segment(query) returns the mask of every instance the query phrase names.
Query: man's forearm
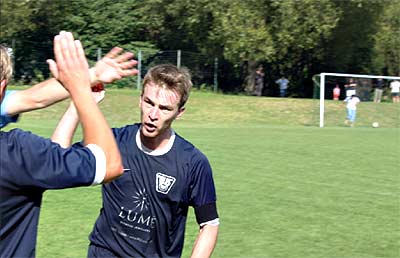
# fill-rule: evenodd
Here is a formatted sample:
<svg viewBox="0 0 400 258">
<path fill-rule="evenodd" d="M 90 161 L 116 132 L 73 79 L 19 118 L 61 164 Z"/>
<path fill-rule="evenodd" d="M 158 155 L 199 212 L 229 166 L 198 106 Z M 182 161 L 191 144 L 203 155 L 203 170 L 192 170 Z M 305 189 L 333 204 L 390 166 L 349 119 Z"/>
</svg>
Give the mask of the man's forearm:
<svg viewBox="0 0 400 258">
<path fill-rule="evenodd" d="M 11 100 L 7 104 L 6 111 L 9 116 L 13 116 L 21 113 L 44 108 L 64 100 L 70 96 L 68 91 L 64 88 L 58 80 L 53 78 L 47 80 L 33 86 L 25 90 L 18 91 L 11 96 L 10 95 Z M 92 86 L 99 82 L 98 77 L 97 79 L 95 68 L 89 69 L 90 75 L 91 84 Z"/>
<path fill-rule="evenodd" d="M 7 114 L 11 116 L 21 113 L 43 108 L 49 106 L 65 99 L 69 97 L 69 93 L 56 79 L 52 78 L 31 87 L 25 90 L 21 90 L 17 92 L 11 96 L 12 100 L 9 101 L 6 110 Z"/>
<path fill-rule="evenodd" d="M 202 228 L 201 228 L 193 247 L 191 258 L 204 258 L 211 257 L 211 255 L 215 247 L 217 240 L 219 226 L 210 225 L 206 225 Z"/>
<path fill-rule="evenodd" d="M 72 101 L 69 107 L 61 119 L 56 128 L 51 138 L 52 141 L 57 143 L 61 146 L 65 148 L 71 146 L 73 136 L 79 122 L 79 119 L 78 114 L 75 107 Z"/>
</svg>

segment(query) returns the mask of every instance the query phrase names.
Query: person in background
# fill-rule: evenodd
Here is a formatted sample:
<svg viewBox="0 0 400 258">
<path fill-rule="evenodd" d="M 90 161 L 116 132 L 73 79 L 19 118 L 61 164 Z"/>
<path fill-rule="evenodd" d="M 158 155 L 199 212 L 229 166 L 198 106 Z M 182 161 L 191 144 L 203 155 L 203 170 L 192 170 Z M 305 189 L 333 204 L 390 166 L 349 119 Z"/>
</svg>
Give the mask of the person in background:
<svg viewBox="0 0 400 258">
<path fill-rule="evenodd" d="M 400 84 L 399 80 L 395 80 L 390 83 L 390 86 L 392 98 L 393 103 L 399 103 L 400 101 Z"/>
<path fill-rule="evenodd" d="M 190 206 L 194 208 L 195 217 L 200 229 L 192 250 L 192 258 L 198 257 L 205 258 L 210 257 L 216 244 L 219 224 L 216 202 L 216 194 L 211 166 L 203 153 L 173 130 L 171 126 L 174 121 L 182 117 L 192 84 L 188 71 L 169 64 L 162 64 L 150 69 L 144 79 L 139 105 L 141 112 L 141 122 L 112 130 L 122 153 L 125 174 L 113 182 L 102 186 L 103 205 L 90 237 L 88 257 L 180 257 L 183 250 L 186 220 Z M 54 133 L 53 141 L 62 142 L 65 147 L 70 145 L 77 119 L 75 110 L 68 110 Z"/>
<path fill-rule="evenodd" d="M 262 64 L 256 69 L 255 80 L 255 90 L 254 95 L 257 96 L 262 96 L 262 93 L 264 85 L 264 77 L 265 75 Z"/>
<path fill-rule="evenodd" d="M 122 175 L 123 169 L 120 153 L 112 133 L 104 117 L 93 99 L 90 86 L 89 69 L 81 43 L 74 40 L 72 33 L 63 31 L 54 38 L 54 54 L 56 62 L 50 60 L 50 69 L 55 78 L 66 88 L 75 104 L 82 127 L 84 141 L 81 147 L 62 148 L 59 144 L 19 129 L 14 129 L 8 132 L 0 131 L 0 225 L 0 257 L 35 257 L 35 251 L 38 221 L 43 193 L 48 189 L 59 189 L 100 184 L 108 182 Z M 12 75 L 12 68 L 11 59 L 5 47 L 0 46 L 0 102 L 3 99 L 8 82 Z M 129 74 L 138 73 L 130 70 Z"/>
<path fill-rule="evenodd" d="M 378 78 L 375 83 L 374 96 L 374 102 L 376 103 L 380 103 L 382 98 L 383 90 L 385 85 L 384 84 L 384 80 L 382 78 Z"/>
<path fill-rule="evenodd" d="M 52 78 L 24 90 L 16 90 L 6 91 L 5 94 L 4 99 L 0 107 L 0 128 L 4 127 L 9 123 L 17 121 L 20 113 L 27 112 L 32 110 L 44 108 L 70 97 L 68 91 L 54 78 Z M 122 53 L 123 49 L 115 46 L 111 51 L 100 60 L 96 64 L 93 68 L 89 69 L 91 85 L 93 87 L 100 84 L 109 83 L 127 76 L 133 75 L 136 71 L 130 68 L 137 64 L 137 61 L 132 59 L 133 54 L 129 52 Z M 48 60 L 50 66 L 54 66 L 51 60 Z"/>
<path fill-rule="evenodd" d="M 350 78 L 348 84 L 345 84 L 346 94 L 346 98 L 349 97 L 353 96 L 351 95 L 356 95 L 356 92 L 357 84 L 353 78 Z"/>
<path fill-rule="evenodd" d="M 339 85 L 337 83 L 335 87 L 333 90 L 333 100 L 339 100 L 341 90 L 340 89 Z"/>
<path fill-rule="evenodd" d="M 289 80 L 287 79 L 283 76 L 282 77 L 275 82 L 275 83 L 279 84 L 280 91 L 280 95 L 281 97 L 285 97 L 287 93 L 288 83 L 289 85 Z"/>
<path fill-rule="evenodd" d="M 349 126 L 354 127 L 356 119 L 357 104 L 360 103 L 360 99 L 355 95 L 351 95 L 353 96 L 346 97 L 344 101 L 344 102 L 348 103 L 346 105 L 347 117 L 345 121 L 346 126 L 347 125 L 351 125 Z"/>
</svg>

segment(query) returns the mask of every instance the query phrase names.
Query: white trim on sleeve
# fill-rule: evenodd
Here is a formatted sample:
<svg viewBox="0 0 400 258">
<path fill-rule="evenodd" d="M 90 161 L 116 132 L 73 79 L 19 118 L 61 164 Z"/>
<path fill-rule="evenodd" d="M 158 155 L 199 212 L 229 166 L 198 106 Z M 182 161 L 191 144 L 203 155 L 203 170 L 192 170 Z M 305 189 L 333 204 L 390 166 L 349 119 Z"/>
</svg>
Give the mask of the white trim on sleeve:
<svg viewBox="0 0 400 258">
<path fill-rule="evenodd" d="M 97 185 L 102 183 L 105 177 L 106 173 L 106 157 L 104 152 L 102 148 L 99 146 L 95 144 L 88 144 L 86 147 L 92 152 L 95 157 L 96 161 L 96 171 L 94 179 L 91 185 Z"/>
<path fill-rule="evenodd" d="M 201 222 L 200 227 L 202 227 L 206 225 L 217 226 L 220 224 L 219 219 L 220 218 L 216 218 L 216 219 L 202 223 Z"/>
</svg>

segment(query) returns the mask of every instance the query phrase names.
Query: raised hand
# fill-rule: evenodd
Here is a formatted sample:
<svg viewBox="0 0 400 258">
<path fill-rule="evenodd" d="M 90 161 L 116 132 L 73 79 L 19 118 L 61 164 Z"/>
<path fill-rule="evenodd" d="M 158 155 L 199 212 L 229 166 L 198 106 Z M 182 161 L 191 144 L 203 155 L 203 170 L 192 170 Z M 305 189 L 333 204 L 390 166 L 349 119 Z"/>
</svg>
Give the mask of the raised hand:
<svg viewBox="0 0 400 258">
<path fill-rule="evenodd" d="M 129 76 L 134 75 L 138 73 L 137 69 L 133 68 L 137 65 L 137 61 L 132 59 L 134 55 L 129 52 L 122 53 L 123 49 L 118 47 L 114 47 L 110 52 L 106 54 L 103 58 L 96 63 L 95 67 L 91 69 L 91 73 L 94 73 L 94 77 L 99 81 L 103 83 L 111 83 L 122 78 Z"/>
<path fill-rule="evenodd" d="M 80 87 L 90 87 L 90 82 L 89 67 L 85 56 L 83 48 L 79 40 L 74 40 L 72 33 L 63 31 L 61 31 L 59 35 L 55 36 L 54 41 L 54 52 L 56 63 L 50 61 L 49 63 L 51 71 L 54 77 L 60 81 L 63 85 L 66 88 L 70 91 L 74 89 L 78 89 Z"/>
</svg>

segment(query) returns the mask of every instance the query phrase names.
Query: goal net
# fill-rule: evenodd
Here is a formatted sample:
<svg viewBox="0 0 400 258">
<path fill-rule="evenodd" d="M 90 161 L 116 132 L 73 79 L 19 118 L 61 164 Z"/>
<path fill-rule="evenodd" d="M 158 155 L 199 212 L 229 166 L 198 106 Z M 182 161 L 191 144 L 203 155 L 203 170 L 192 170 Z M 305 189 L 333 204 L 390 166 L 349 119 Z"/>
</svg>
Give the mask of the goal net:
<svg viewBox="0 0 400 258">
<path fill-rule="evenodd" d="M 400 123 L 400 108 L 398 103 L 392 103 L 390 85 L 393 80 L 400 80 L 400 77 L 392 76 L 365 75 L 355 74 L 330 73 L 322 73 L 313 76 L 314 88 L 314 97 L 315 101 L 312 122 L 311 124 L 321 127 L 332 126 L 348 126 L 344 123 L 346 119 L 346 104 L 344 101 L 347 96 L 356 95 L 361 101 L 357 106 L 356 127 L 371 127 L 374 122 L 378 122 L 381 127 L 393 127 L 398 128 Z"/>
</svg>

